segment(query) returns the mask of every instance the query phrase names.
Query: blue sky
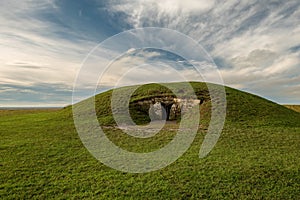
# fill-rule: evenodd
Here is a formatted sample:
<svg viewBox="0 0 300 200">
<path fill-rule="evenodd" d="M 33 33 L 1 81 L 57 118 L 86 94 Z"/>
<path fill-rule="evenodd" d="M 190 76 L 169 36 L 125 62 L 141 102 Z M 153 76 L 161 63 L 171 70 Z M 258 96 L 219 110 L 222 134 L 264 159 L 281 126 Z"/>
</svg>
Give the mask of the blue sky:
<svg viewBox="0 0 300 200">
<path fill-rule="evenodd" d="M 74 80 L 83 60 L 96 45 L 108 38 L 123 31 L 145 27 L 159 27 L 172 29 L 187 35 L 202 45 L 215 61 L 226 85 L 246 91 L 254 93 L 279 103 L 300 104 L 300 7 L 300 0 L 268 0 L 246 1 L 230 0 L 226 1 L 216 0 L 205 1 L 201 0 L 167 0 L 163 1 L 147 0 L 62 0 L 2 0 L 0 10 L 0 49 L 1 53 L 0 62 L 0 106 L 61 106 L 70 104 Z M 144 57 L 150 60 L 151 54 Z M 135 60 L 128 54 L 128 59 Z"/>
</svg>

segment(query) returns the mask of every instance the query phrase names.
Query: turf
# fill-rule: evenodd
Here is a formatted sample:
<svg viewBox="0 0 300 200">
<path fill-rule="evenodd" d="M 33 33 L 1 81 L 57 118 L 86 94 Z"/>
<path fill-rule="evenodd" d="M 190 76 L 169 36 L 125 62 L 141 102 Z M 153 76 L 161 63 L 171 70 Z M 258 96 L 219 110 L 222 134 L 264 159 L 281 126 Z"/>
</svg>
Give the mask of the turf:
<svg viewBox="0 0 300 200">
<path fill-rule="evenodd" d="M 131 174 L 119 172 L 100 163 L 83 146 L 75 130 L 70 107 L 60 110 L 0 111 L 0 199 L 44 199 L 48 198 L 63 199 L 79 199 L 83 198 L 96 199 L 238 199 L 297 199 L 300 195 L 300 156 L 300 114 L 277 104 L 253 95 L 230 88 L 226 88 L 228 106 L 226 123 L 220 139 L 215 147 L 209 155 L 203 159 L 199 159 L 198 153 L 206 131 L 205 127 L 200 128 L 198 134 L 189 150 L 176 162 L 161 170 L 143 174 Z M 113 127 L 107 127 L 105 132 L 113 142 L 126 149 L 138 152 L 146 152 L 155 150 L 168 143 L 176 133 L 168 128 L 169 124 L 162 132 L 152 139 L 132 139 Z M 110 112 L 107 107 L 110 91 L 97 95 L 96 109 L 100 122 L 113 126 L 113 121 L 106 119 L 110 117 Z M 204 112 L 202 120 L 209 118 L 209 101 L 200 108 Z M 194 88 L 198 88 L 199 94 L 205 94 L 205 84 L 194 83 Z M 146 98 L 148 93 L 138 93 L 134 98 Z M 148 85 L 148 91 L 152 88 Z"/>
</svg>

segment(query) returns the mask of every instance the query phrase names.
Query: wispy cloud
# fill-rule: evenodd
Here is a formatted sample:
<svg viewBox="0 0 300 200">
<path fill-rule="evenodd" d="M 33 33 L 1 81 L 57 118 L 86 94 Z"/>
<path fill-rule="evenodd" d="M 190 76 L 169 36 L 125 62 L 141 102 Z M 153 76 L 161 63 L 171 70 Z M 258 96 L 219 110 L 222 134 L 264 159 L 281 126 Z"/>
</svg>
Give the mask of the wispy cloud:
<svg viewBox="0 0 300 200">
<path fill-rule="evenodd" d="M 123 1 L 116 5 L 114 3 L 111 7 L 112 12 L 125 12 L 127 15 L 127 22 L 134 27 L 155 26 L 166 27 L 180 31 L 192 37 L 205 47 L 216 61 L 220 68 L 226 84 L 249 91 L 259 91 L 259 94 L 271 98 L 275 101 L 297 103 L 294 98 L 289 98 L 288 92 L 289 88 L 273 81 L 273 79 L 287 79 L 287 85 L 290 77 L 300 76 L 299 65 L 299 54 L 300 28 L 299 24 L 300 16 L 300 2 L 295 0 L 283 1 L 243 1 L 232 0 L 228 1 L 214 1 L 208 4 L 205 9 L 199 8 L 199 12 L 193 12 L 189 9 L 191 4 L 185 1 L 177 2 L 175 0 L 169 10 L 164 7 L 159 3 L 151 1 Z M 277 96 L 270 92 L 270 87 L 278 88 Z M 253 82 L 262 82 L 265 84 L 253 84 Z M 285 96 L 284 101 L 281 96 Z"/>
<path fill-rule="evenodd" d="M 79 68 L 82 60 L 90 49 L 96 44 L 86 38 L 81 37 L 80 33 L 74 32 L 61 24 L 55 22 L 57 13 L 54 6 L 55 4 L 51 1 L 4 1 L 0 9 L 0 23 L 1 27 L 0 34 L 0 50 L 1 54 L 0 63 L 0 88 L 2 91 L 0 100 L 0 105 L 5 105 L 13 102 L 23 104 L 22 97 L 26 98 L 31 96 L 34 103 L 40 101 L 46 103 L 42 98 L 56 95 L 63 99 L 62 104 L 67 104 L 71 98 L 59 95 L 56 90 L 52 89 L 55 85 L 64 85 L 67 89 L 72 86 L 76 72 Z M 37 91 L 37 87 L 45 87 L 44 92 L 37 95 L 32 95 L 32 91 Z M 16 98 L 15 101 L 11 101 L 5 100 L 4 96 Z M 3 89 L 8 84 L 10 85 L 10 89 Z M 49 98 L 48 105 L 53 99 Z M 26 104 L 30 103 L 28 98 Z M 15 94 L 11 93 L 15 90 Z"/>
<path fill-rule="evenodd" d="M 45 90 L 37 95 L 31 95 L 32 101 L 45 103 L 44 99 L 54 100 L 55 96 L 61 99 L 55 101 L 64 104 L 70 103 L 69 91 L 83 60 L 90 50 L 99 42 L 123 30 L 145 27 L 161 27 L 173 29 L 188 35 L 201 44 L 212 56 L 219 67 L 224 80 L 227 85 L 253 92 L 279 102 L 290 103 L 299 103 L 300 96 L 299 92 L 300 34 L 300 2 L 296 0 L 279 1 L 273 0 L 260 1 L 232 0 L 227 1 L 215 0 L 211 1 L 193 0 L 168 0 L 164 1 L 146 0 L 75 1 L 63 0 L 27 0 L 21 1 L 11 0 L 1 2 L 0 13 L 0 53 L 0 87 L 1 93 L 0 104 L 6 105 L 10 103 L 13 96 L 13 91 L 18 91 L 19 96 L 15 102 L 23 104 L 22 95 L 28 104 L 31 92 L 39 92 L 43 86 Z M 158 52 L 147 52 L 139 51 L 137 55 L 124 57 L 115 63 L 121 73 L 124 64 L 135 64 L 147 61 L 163 61 L 168 65 L 168 61 Z M 166 68 L 161 65 L 150 68 L 136 70 L 134 74 L 141 79 L 143 73 L 148 74 L 149 78 L 158 74 L 168 77 Z M 118 72 L 107 78 L 107 85 L 114 85 Z M 98 62 L 95 70 L 101 71 L 105 68 Z M 65 93 L 59 93 L 54 87 L 64 88 Z M 191 74 L 187 66 L 182 73 Z M 177 60 L 178 63 L 184 65 L 185 61 Z M 135 80 L 134 76 L 130 77 L 131 81 Z"/>
</svg>

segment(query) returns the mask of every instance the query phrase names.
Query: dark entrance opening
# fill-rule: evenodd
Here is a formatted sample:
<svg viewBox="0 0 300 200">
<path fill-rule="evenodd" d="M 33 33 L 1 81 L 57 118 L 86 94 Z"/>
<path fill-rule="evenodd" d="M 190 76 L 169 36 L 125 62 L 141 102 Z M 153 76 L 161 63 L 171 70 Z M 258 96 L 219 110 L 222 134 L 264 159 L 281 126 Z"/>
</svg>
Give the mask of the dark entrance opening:
<svg viewBox="0 0 300 200">
<path fill-rule="evenodd" d="M 167 103 L 169 104 L 161 102 L 161 105 L 163 109 L 162 110 L 162 120 L 168 120 L 166 121 L 170 120 L 170 116 L 171 108 L 173 104 L 174 103 Z"/>
</svg>

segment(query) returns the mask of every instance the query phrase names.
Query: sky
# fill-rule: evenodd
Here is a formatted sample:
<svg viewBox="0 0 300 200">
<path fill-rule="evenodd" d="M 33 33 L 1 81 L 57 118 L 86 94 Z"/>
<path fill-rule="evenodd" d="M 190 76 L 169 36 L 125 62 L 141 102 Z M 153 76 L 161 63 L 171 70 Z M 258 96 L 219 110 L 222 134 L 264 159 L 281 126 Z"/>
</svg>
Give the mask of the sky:
<svg viewBox="0 0 300 200">
<path fill-rule="evenodd" d="M 216 0 L 205 1 L 201 0 L 166 0 L 162 1 L 152 0 L 25 0 L 21 1 L 13 0 L 2 0 L 0 10 L 0 107 L 18 106 L 64 106 L 72 103 L 72 93 L 74 82 L 87 56 L 98 44 L 117 34 L 133 29 L 148 27 L 157 27 L 171 29 L 186 35 L 194 40 L 205 49 L 219 69 L 225 85 L 256 94 L 278 103 L 285 104 L 300 104 L 300 0 L 294 0 L 230 0 L 226 1 Z M 140 50 L 133 53 L 128 53 L 120 59 L 115 60 L 115 69 L 121 69 L 124 63 L 146 62 L 156 60 L 162 63 L 170 63 L 175 60 L 179 63 L 192 63 L 170 53 L 150 50 Z M 162 65 L 148 66 L 142 70 L 137 70 L 126 80 L 129 85 L 135 77 L 141 78 L 145 73 L 149 75 L 149 80 L 159 73 L 168 73 Z M 112 87 L 118 79 L 106 75 L 106 88 Z M 189 64 L 180 66 L 182 73 L 189 73 Z M 96 70 L 103 71 L 105 67 L 98 63 Z"/>
</svg>

